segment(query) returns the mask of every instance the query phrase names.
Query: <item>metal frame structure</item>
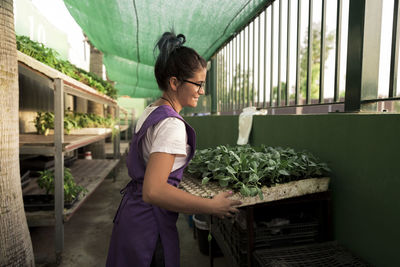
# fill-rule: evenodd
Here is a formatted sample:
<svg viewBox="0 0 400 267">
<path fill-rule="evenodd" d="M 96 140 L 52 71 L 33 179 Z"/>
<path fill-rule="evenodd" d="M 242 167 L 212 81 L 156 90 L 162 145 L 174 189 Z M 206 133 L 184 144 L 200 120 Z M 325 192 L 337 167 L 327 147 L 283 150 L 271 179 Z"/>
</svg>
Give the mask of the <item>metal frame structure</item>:
<svg viewBox="0 0 400 267">
<path fill-rule="evenodd" d="M 54 138 L 53 142 L 47 143 L 41 142 L 33 146 L 25 146 L 20 144 L 20 154 L 53 154 L 55 167 L 54 173 L 55 181 L 55 207 L 54 211 L 55 221 L 55 250 L 57 259 L 59 260 L 64 247 L 64 157 L 64 153 L 103 139 L 109 135 L 86 137 L 77 141 L 69 146 L 64 141 L 64 94 L 66 93 L 92 101 L 109 105 L 114 108 L 119 128 L 119 107 L 116 101 L 105 95 L 100 94 L 94 89 L 28 56 L 18 51 L 18 72 L 38 82 L 45 85 L 54 91 L 54 111 L 55 115 L 54 124 Z M 119 144 L 120 140 L 119 133 L 114 140 L 114 159 L 118 160 L 120 153 Z"/>
<path fill-rule="evenodd" d="M 269 0 L 253 18 L 232 36 L 216 53 L 221 61 L 216 76 L 223 72 L 224 81 L 215 83 L 217 91 L 223 90 L 217 97 L 223 108 L 214 108 L 212 113 L 239 114 L 244 107 L 255 106 L 271 110 L 273 115 L 278 110 L 295 110 L 299 108 L 316 106 L 322 108 L 327 112 L 339 111 L 352 112 L 376 112 L 378 101 L 398 101 L 397 79 L 399 50 L 400 24 L 398 17 L 400 8 L 398 0 L 394 0 L 393 22 L 391 52 L 389 92 L 387 98 L 378 98 L 378 84 L 382 12 L 383 1 L 365 1 L 359 0 L 349 1 L 349 14 L 344 14 L 344 0 L 336 0 L 336 26 L 335 55 L 333 99 L 327 99 L 325 92 L 325 73 L 327 46 L 326 40 L 327 30 L 327 9 L 328 1 L 322 0 L 320 10 L 314 10 L 317 4 L 312 0 L 306 2 L 298 0 L 296 11 L 293 1 L 279 0 Z M 318 96 L 312 96 L 311 92 L 312 78 L 312 69 L 313 17 L 314 11 L 321 12 L 319 67 L 319 89 Z M 304 48 L 307 52 L 307 66 L 305 74 L 300 74 L 300 53 Z M 307 15 L 307 47 L 302 48 L 303 28 L 301 24 L 305 15 Z M 290 100 L 290 71 L 295 64 L 294 99 Z M 347 44 L 346 69 L 342 68 L 344 47 L 341 41 L 348 36 Z M 282 58 L 284 44 L 283 35 L 287 31 L 286 46 L 286 66 Z M 297 28 L 291 29 L 291 15 L 297 13 Z M 263 47 L 261 43 L 261 16 L 264 17 L 264 36 Z M 235 99 L 231 100 L 227 85 L 233 85 Z M 343 32 L 342 27 L 348 15 L 348 32 Z M 346 71 L 345 90 L 340 85 L 343 78 L 343 71 Z M 234 70 L 239 65 L 239 72 L 230 75 L 230 63 Z M 296 55 L 291 58 L 291 44 L 296 46 Z M 302 14 L 304 5 L 308 5 L 308 14 Z M 287 26 L 283 26 L 283 16 L 287 15 Z M 260 88 L 260 80 L 263 74 L 263 88 Z M 286 71 L 286 77 L 281 77 L 285 67 Z M 345 100 L 339 96 L 345 91 Z M 258 26 L 258 38 L 256 35 L 256 22 Z M 253 41 L 251 52 L 250 41 L 251 37 Z M 274 86 L 277 86 L 277 94 L 274 93 Z M 297 38 L 291 38 L 295 31 Z M 260 72 L 263 63 L 264 74 Z M 283 10 L 287 2 L 286 14 Z M 259 56 L 255 59 L 256 49 Z M 250 65 L 250 56 L 254 59 Z M 285 79 L 286 86 L 281 86 Z M 302 96 L 301 88 L 306 93 Z M 264 58 L 259 58 L 262 53 Z"/>
</svg>

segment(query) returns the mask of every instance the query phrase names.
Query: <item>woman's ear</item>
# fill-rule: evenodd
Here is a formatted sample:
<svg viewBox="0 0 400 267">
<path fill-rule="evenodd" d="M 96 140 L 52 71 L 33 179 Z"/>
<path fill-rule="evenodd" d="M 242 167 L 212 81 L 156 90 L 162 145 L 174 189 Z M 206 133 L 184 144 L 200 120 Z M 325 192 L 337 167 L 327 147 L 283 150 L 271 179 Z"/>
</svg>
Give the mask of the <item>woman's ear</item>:
<svg viewBox="0 0 400 267">
<path fill-rule="evenodd" d="M 172 76 L 174 77 L 170 77 L 169 81 L 169 85 L 172 91 L 177 91 L 177 89 L 179 85 L 179 81 L 176 77 Z"/>
</svg>

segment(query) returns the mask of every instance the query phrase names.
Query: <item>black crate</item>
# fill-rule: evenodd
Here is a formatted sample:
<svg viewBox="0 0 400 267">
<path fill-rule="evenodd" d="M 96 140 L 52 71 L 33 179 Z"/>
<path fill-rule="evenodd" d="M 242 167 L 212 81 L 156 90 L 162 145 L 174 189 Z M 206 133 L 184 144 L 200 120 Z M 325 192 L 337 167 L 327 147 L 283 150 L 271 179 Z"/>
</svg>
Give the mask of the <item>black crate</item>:
<svg viewBox="0 0 400 267">
<path fill-rule="evenodd" d="M 35 157 L 23 160 L 20 162 L 20 166 L 22 170 L 38 171 L 42 171 L 46 169 L 50 169 L 50 168 L 54 167 L 54 156 L 37 156 Z"/>
<path fill-rule="evenodd" d="M 71 167 L 73 164 L 78 158 L 77 153 L 76 155 L 70 156 L 64 156 L 64 166 L 67 167 Z"/>
<path fill-rule="evenodd" d="M 290 247 L 285 247 L 270 249 L 264 249 L 253 251 L 253 262 L 255 267 L 290 267 L 294 266 L 298 267 L 321 266 L 336 267 L 343 266 L 355 266 L 353 267 L 371 266 L 363 261 L 335 242 L 324 242 L 326 243 L 321 243 Z"/>
<path fill-rule="evenodd" d="M 40 195 L 23 195 L 24 207 L 25 211 L 30 211 L 49 210 L 54 210 L 54 195 L 50 195 L 42 194 Z M 70 202 L 64 202 L 64 208 L 69 209 L 73 206 L 73 205 L 78 199 L 78 197 L 77 197 Z"/>
<path fill-rule="evenodd" d="M 284 224 L 278 225 L 271 222 L 262 221 L 254 222 L 254 249 L 269 248 L 274 248 L 282 246 L 291 246 L 299 244 L 304 244 L 316 242 L 320 233 L 319 232 L 320 227 L 318 220 L 311 216 L 304 216 L 300 213 L 288 216 L 286 219 L 280 219 L 287 222 Z M 214 221 L 215 226 L 221 238 L 227 246 L 229 250 L 229 254 L 234 258 L 238 266 L 247 266 L 248 232 L 245 225 L 237 220 L 227 219 L 221 219 L 215 218 Z"/>
<path fill-rule="evenodd" d="M 50 170 L 54 170 L 54 157 L 52 156 L 36 156 L 38 157 L 34 157 L 22 160 L 20 163 L 20 169 L 21 173 L 25 173 L 24 172 L 29 170 L 30 172 L 30 177 L 38 177 L 40 176 L 39 171 Z M 74 156 L 64 156 L 64 166 L 67 167 L 71 167 L 73 164 L 77 159 L 77 155 L 72 155 Z"/>
</svg>

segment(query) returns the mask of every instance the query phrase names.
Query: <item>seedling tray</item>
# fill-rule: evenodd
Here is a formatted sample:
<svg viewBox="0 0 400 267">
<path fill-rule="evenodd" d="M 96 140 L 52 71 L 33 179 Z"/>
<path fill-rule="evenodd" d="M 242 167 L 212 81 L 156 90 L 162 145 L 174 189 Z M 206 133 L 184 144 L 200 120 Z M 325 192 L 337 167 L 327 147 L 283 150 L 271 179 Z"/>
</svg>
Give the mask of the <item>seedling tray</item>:
<svg viewBox="0 0 400 267">
<path fill-rule="evenodd" d="M 310 194 L 327 191 L 330 179 L 329 177 L 324 177 L 322 178 L 310 178 L 276 185 L 269 187 L 263 186 L 261 189 L 263 193 L 263 199 L 260 199 L 259 196 L 249 197 L 244 197 L 238 192 L 234 193 L 230 198 L 239 200 L 243 203 L 239 207 L 254 205 L 260 203 L 295 197 Z M 181 183 L 180 184 L 180 188 L 194 195 L 202 197 L 211 198 L 222 191 L 227 191 L 232 190 L 229 188 L 222 188 L 218 183 L 209 181 L 207 184 L 202 184 L 200 179 L 191 176 L 187 174 L 185 174 Z"/>
</svg>

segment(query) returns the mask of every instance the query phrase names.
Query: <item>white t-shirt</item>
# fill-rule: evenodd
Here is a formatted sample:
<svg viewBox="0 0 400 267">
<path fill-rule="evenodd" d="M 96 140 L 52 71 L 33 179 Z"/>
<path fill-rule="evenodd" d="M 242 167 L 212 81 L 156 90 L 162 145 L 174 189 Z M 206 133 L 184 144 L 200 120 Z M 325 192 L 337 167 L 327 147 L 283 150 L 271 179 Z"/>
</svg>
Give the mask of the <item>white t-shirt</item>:
<svg viewBox="0 0 400 267">
<path fill-rule="evenodd" d="M 142 152 L 145 163 L 147 163 L 151 153 L 158 152 L 163 152 L 176 155 L 173 167 L 171 171 L 172 172 L 180 168 L 185 164 L 191 148 L 187 143 L 186 127 L 183 121 L 174 117 L 169 117 L 150 127 L 148 129 L 142 141 Z M 138 132 L 147 118 L 158 106 L 147 106 L 137 122 L 135 129 L 135 133 Z"/>
</svg>

